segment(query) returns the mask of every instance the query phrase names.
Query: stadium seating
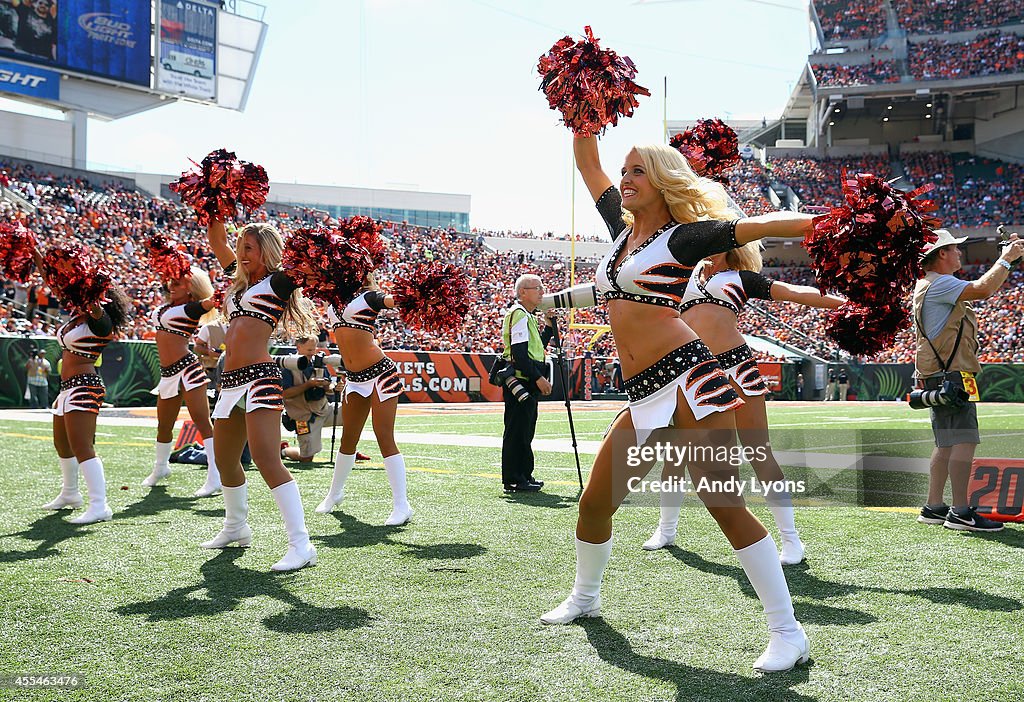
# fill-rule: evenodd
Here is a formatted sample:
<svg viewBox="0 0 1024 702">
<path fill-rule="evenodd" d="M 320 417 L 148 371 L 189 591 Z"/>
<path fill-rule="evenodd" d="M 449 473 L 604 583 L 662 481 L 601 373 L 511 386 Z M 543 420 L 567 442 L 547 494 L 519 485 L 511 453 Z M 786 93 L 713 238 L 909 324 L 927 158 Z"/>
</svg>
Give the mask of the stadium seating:
<svg viewBox="0 0 1024 702">
<path fill-rule="evenodd" d="M 900 25 L 910 33 L 937 34 L 982 29 L 1007 25 L 1024 23 L 1024 3 L 1020 0 L 891 0 Z"/>
</svg>

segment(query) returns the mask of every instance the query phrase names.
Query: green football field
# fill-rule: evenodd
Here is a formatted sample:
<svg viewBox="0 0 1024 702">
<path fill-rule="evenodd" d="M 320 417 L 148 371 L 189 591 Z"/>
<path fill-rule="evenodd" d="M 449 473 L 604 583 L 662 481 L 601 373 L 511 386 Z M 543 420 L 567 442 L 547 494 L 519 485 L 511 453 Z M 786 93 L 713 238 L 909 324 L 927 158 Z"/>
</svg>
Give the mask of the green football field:
<svg viewBox="0 0 1024 702">
<path fill-rule="evenodd" d="M 537 617 L 567 596 L 574 573 L 573 535 L 578 489 L 564 406 L 545 405 L 537 428 L 537 477 L 548 482 L 539 495 L 503 495 L 500 482 L 501 414 L 492 406 L 402 407 L 395 431 L 408 464 L 414 520 L 404 527 L 381 527 L 390 510 L 390 492 L 371 435 L 359 447 L 377 460 L 356 466 L 342 507 L 329 516 L 312 512 L 330 484 L 329 431 L 317 465 L 290 465 L 300 486 L 320 564 L 295 573 L 273 574 L 268 569 L 284 552 L 287 537 L 272 498 L 256 471 L 250 471 L 250 522 L 256 534 L 251 548 L 207 552 L 196 545 L 219 530 L 223 501 L 192 498 L 206 468 L 178 465 L 166 485 L 150 490 L 139 485 L 151 468 L 154 427 L 150 412 L 104 411 L 96 446 L 105 463 L 114 521 L 79 527 L 66 522 L 69 512 L 51 513 L 38 509 L 59 491 L 59 473 L 45 414 L 0 412 L 0 584 L 3 604 L 0 632 L 0 700 L 896 700 L 923 699 L 1018 700 L 1024 693 L 1024 524 L 984 537 L 916 524 L 916 509 L 926 489 L 926 476 L 912 467 L 931 452 L 927 414 L 889 403 L 793 403 L 770 406 L 774 444 L 790 476 L 805 476 L 812 488 L 795 512 L 808 560 L 786 570 L 798 617 L 811 638 L 812 662 L 789 673 L 755 676 L 750 667 L 768 641 L 762 610 L 734 555 L 709 515 L 690 498 L 684 505 L 676 547 L 653 553 L 639 549 L 658 521 L 657 507 L 641 500 L 623 506 L 615 520 L 615 545 L 603 588 L 603 617 L 564 627 L 544 627 Z M 983 456 L 1021 457 L 1024 405 L 982 405 Z M 573 406 L 584 471 L 615 407 Z M 84 688 L 28 690 L 13 685 L 15 675 L 75 675 Z M 750 505 L 775 534 L 768 509 L 755 500 Z M 869 453 L 875 463 L 855 463 Z"/>
</svg>

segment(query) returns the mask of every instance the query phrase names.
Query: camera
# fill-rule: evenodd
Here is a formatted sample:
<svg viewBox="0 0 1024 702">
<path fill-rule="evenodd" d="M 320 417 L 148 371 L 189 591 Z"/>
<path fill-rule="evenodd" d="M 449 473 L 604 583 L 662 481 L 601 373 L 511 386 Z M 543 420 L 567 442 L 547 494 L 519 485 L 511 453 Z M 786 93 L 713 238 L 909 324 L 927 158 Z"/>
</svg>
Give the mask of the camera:
<svg viewBox="0 0 1024 702">
<path fill-rule="evenodd" d="M 922 409 L 940 406 L 962 407 L 967 404 L 970 395 L 961 387 L 948 380 L 944 380 L 940 388 L 929 390 L 915 390 L 911 392 L 908 401 L 911 408 L 916 409 Z"/>
<path fill-rule="evenodd" d="M 1000 236 L 1000 240 L 997 245 L 1000 251 L 1006 250 L 1004 249 L 1012 244 L 1012 243 L 1009 239 L 1010 234 L 1006 233 L 1004 224 L 997 227 L 997 232 Z M 1011 266 L 1015 266 L 1021 263 L 1022 258 L 1018 258 L 1010 262 Z"/>
<path fill-rule="evenodd" d="M 522 402 L 530 399 L 530 393 L 522 381 L 515 376 L 515 367 L 511 364 L 505 364 L 500 368 L 496 368 L 492 374 L 492 383 L 496 385 L 503 385 L 509 389 L 517 401 Z"/>
</svg>

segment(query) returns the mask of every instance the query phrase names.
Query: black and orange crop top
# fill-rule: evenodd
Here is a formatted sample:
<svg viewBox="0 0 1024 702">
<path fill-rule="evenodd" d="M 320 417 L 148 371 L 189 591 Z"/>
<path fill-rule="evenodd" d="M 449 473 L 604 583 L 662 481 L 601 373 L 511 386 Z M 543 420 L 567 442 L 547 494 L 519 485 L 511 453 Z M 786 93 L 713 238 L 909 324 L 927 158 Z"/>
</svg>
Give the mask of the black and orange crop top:
<svg viewBox="0 0 1024 702">
<path fill-rule="evenodd" d="M 385 293 L 374 290 L 367 290 L 359 294 L 348 303 L 339 316 L 333 305 L 329 306 L 327 311 L 328 323 L 332 331 L 342 327 L 353 328 L 371 332 L 376 331 L 376 322 L 378 314 L 384 309 Z"/>
<path fill-rule="evenodd" d="M 635 250 L 619 257 L 627 243 L 629 226 L 622 218 L 621 195 L 615 186 L 610 186 L 597 201 L 596 206 L 609 229 L 614 243 L 596 270 L 596 290 L 607 300 L 624 299 L 645 304 L 676 307 L 683 301 L 687 286 L 696 264 L 706 257 L 739 247 L 735 237 L 736 220 L 728 221 L 711 220 L 682 224 L 671 221 L 653 234 Z"/>
<path fill-rule="evenodd" d="M 771 300 L 771 288 L 774 281 L 759 273 L 751 271 L 726 270 L 713 274 L 706 282 L 702 282 L 699 267 L 688 283 L 680 309 L 684 311 L 700 304 L 716 304 L 727 308 L 739 315 L 749 298 Z"/>
<path fill-rule="evenodd" d="M 207 313 L 201 302 L 191 301 L 185 304 L 177 305 L 165 304 L 152 312 L 152 319 L 158 332 L 164 332 L 190 338 L 197 332 L 199 320 Z"/>
<path fill-rule="evenodd" d="M 275 328 L 283 315 L 288 299 L 299 286 L 283 271 L 273 271 L 244 290 L 237 291 L 227 300 L 226 309 L 229 321 L 245 316 L 256 318 Z"/>
<path fill-rule="evenodd" d="M 99 358 L 103 350 L 113 339 L 113 323 L 108 314 L 104 313 L 102 317 L 97 319 L 87 315 L 80 315 L 73 318 L 59 328 L 56 335 L 58 343 L 62 350 L 93 361 Z"/>
</svg>

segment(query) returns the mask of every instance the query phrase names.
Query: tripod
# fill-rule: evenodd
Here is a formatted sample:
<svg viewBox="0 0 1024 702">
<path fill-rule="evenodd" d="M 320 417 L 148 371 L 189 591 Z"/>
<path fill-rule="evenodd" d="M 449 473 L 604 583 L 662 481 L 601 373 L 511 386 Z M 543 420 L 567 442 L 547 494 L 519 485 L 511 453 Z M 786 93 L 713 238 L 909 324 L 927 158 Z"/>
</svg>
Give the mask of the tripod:
<svg viewBox="0 0 1024 702">
<path fill-rule="evenodd" d="M 564 362 L 564 353 L 562 347 L 557 322 L 552 318 L 548 320 L 552 326 L 556 353 L 555 361 L 561 379 L 571 438 L 575 459 L 580 489 L 583 490 L 582 472 L 579 458 L 578 447 L 570 401 L 569 370 Z"/>
</svg>

